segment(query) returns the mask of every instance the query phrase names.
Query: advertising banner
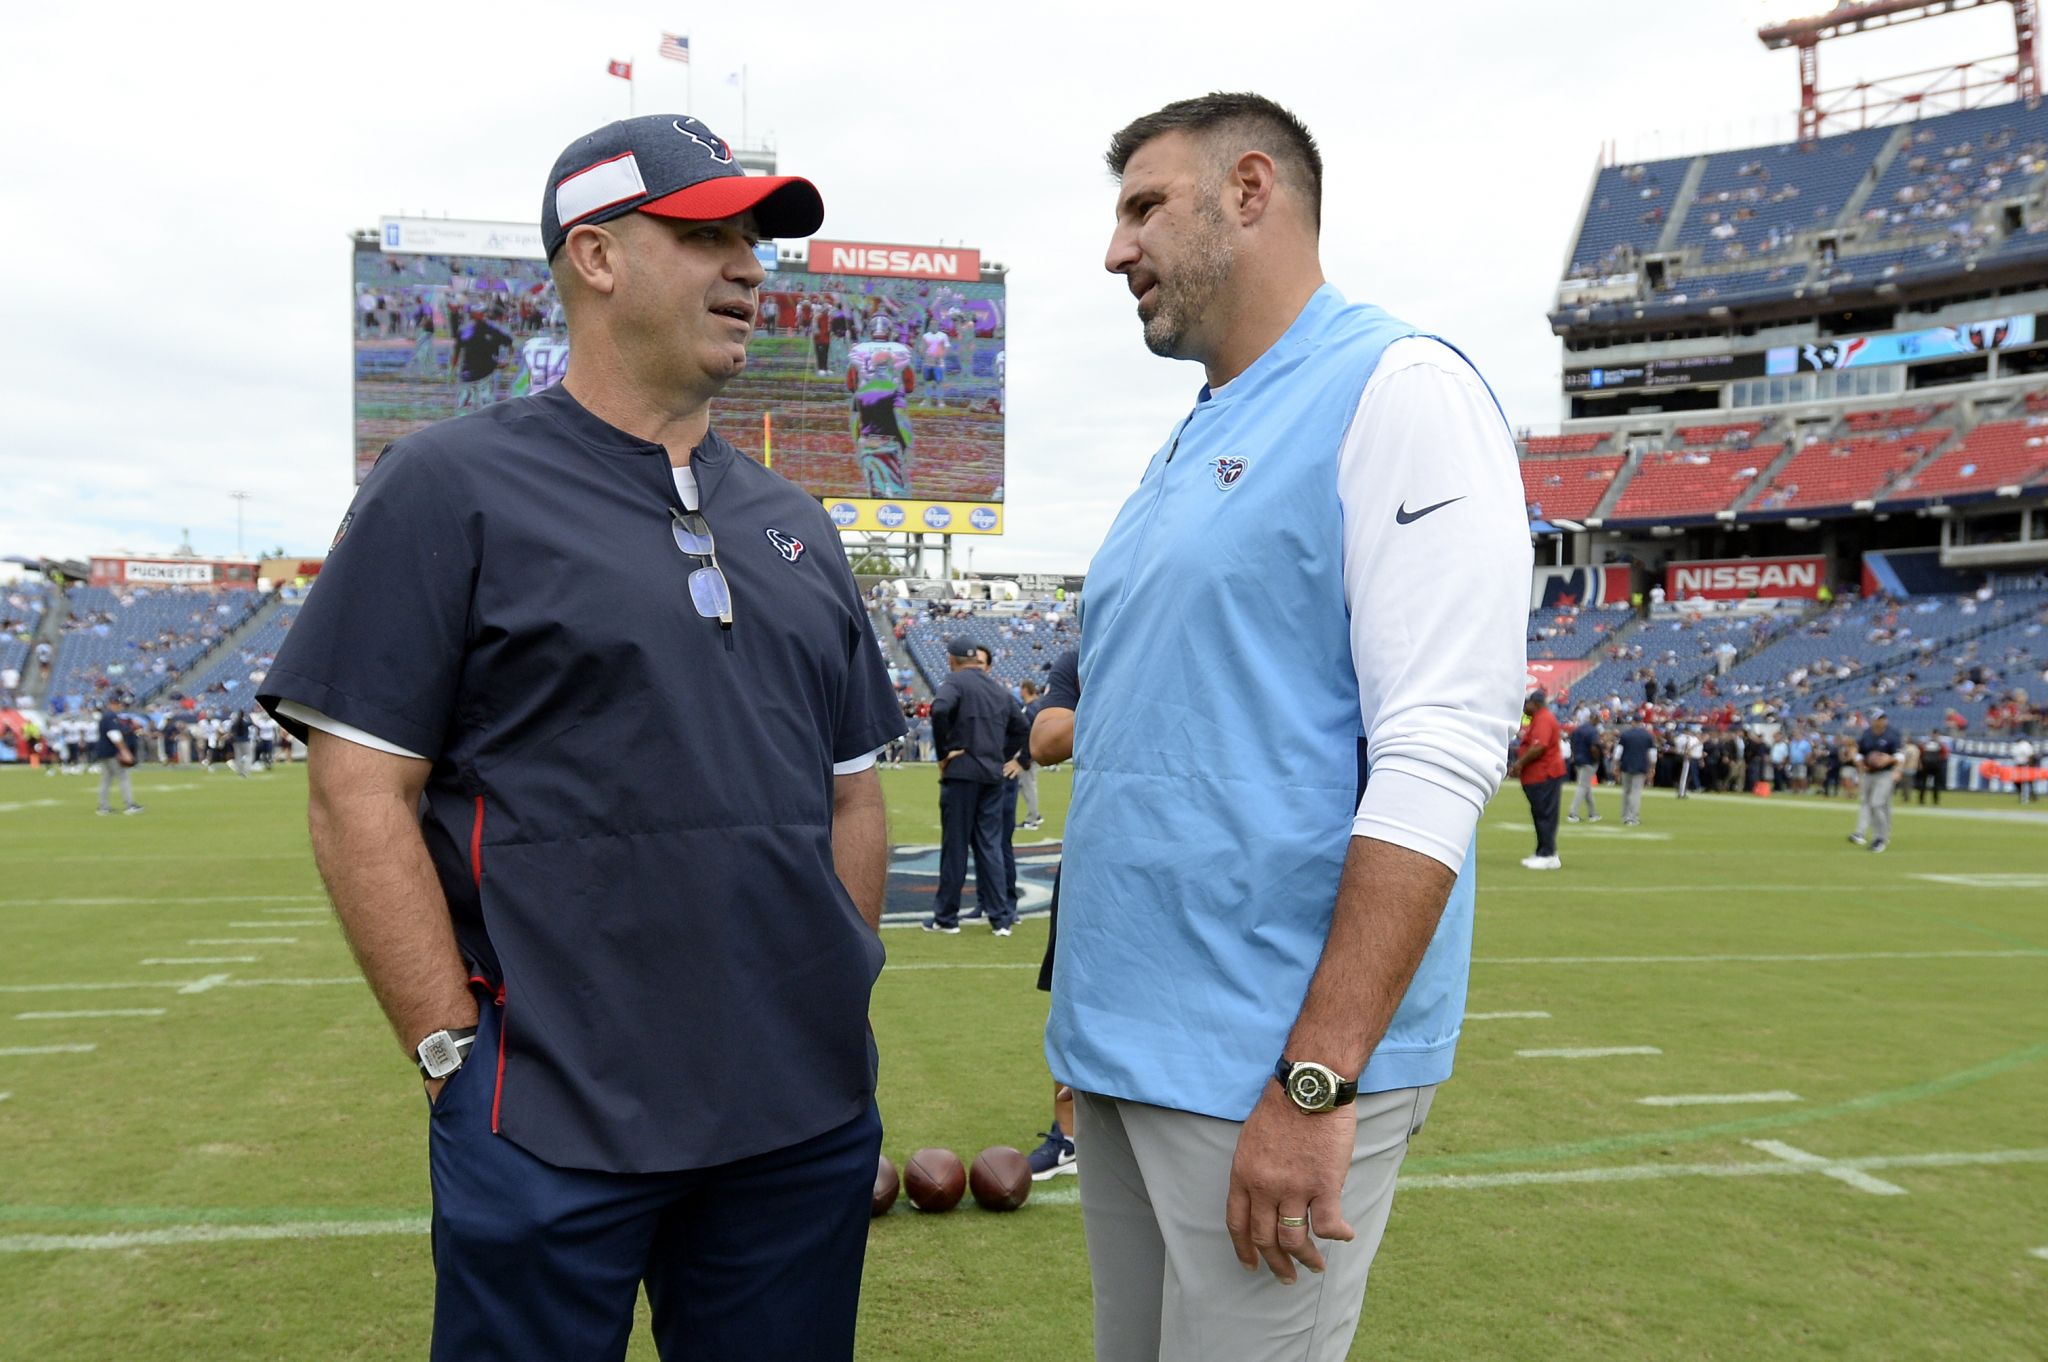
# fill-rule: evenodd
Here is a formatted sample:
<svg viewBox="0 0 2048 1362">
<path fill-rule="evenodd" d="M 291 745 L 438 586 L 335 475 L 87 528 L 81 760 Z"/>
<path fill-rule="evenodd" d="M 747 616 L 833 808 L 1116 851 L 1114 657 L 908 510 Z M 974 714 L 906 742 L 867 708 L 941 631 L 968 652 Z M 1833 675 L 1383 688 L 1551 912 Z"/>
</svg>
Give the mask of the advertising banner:
<svg viewBox="0 0 2048 1362">
<path fill-rule="evenodd" d="M 1630 568 L 1626 565 L 1540 567 L 1533 570 L 1530 609 L 1570 607 L 1588 608 L 1630 603 Z"/>
<path fill-rule="evenodd" d="M 1840 337 L 1794 346 L 1774 347 L 1766 353 L 1768 375 L 1891 365 L 1962 356 L 2034 343 L 2036 318 L 2029 313 L 1960 325 L 1864 337 Z"/>
<path fill-rule="evenodd" d="M 537 225 L 493 222 L 385 217 L 380 221 L 380 241 L 384 252 L 403 254 L 434 254 L 534 260 L 546 259 L 541 233 Z"/>
<path fill-rule="evenodd" d="M 210 585 L 214 580 L 214 569 L 211 563 L 159 562 L 128 560 L 123 563 L 123 580 L 130 584 L 159 585 Z"/>
<path fill-rule="evenodd" d="M 994 535 L 1002 533 L 1002 504 L 851 498 L 826 498 L 824 504 L 835 525 L 843 530 L 881 532 L 922 532 L 956 534 Z"/>
<path fill-rule="evenodd" d="M 1825 559 L 1819 555 L 1770 559 L 1706 560 L 1672 563 L 1667 567 L 1666 594 L 1673 604 L 1696 597 L 1708 600 L 1737 600 L 1752 597 L 1777 599 L 1816 598 L 1826 581 Z"/>
<path fill-rule="evenodd" d="M 808 271 L 818 274 L 844 274 L 972 282 L 980 280 L 980 252 L 973 249 L 844 242 L 814 239 L 810 242 Z"/>
</svg>

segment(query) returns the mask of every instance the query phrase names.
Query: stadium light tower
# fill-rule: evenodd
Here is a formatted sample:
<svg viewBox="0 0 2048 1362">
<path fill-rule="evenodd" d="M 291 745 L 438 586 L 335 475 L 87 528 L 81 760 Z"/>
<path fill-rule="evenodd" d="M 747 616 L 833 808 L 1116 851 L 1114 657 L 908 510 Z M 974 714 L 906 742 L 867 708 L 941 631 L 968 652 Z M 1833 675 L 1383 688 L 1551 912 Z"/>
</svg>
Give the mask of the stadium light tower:
<svg viewBox="0 0 2048 1362">
<path fill-rule="evenodd" d="M 1853 112 L 1864 128 L 1931 103 L 1942 113 L 1988 105 L 2009 86 L 2032 108 L 2040 98 L 2036 59 L 2038 0 L 1844 0 L 1825 13 L 1767 24 L 1757 32 L 1767 49 L 1796 48 L 1800 81 L 1799 140 L 1808 142 L 1821 136 L 1828 119 L 1846 120 Z M 1818 82 L 1818 46 L 1823 41 L 1973 9 L 1988 3 L 2005 3 L 2012 7 L 2016 42 L 2014 52 L 1821 91 Z"/>
<path fill-rule="evenodd" d="M 237 557 L 243 556 L 243 518 L 244 506 L 250 495 L 245 491 L 236 490 L 227 494 L 236 501 L 237 529 L 236 551 Z"/>
</svg>

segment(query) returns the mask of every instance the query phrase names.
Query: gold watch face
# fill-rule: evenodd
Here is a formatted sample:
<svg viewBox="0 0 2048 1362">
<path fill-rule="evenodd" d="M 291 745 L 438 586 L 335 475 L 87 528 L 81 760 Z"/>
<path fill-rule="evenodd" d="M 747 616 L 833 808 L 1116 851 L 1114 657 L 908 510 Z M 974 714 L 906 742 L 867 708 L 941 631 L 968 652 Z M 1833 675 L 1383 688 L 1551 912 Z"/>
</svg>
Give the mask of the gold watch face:
<svg viewBox="0 0 2048 1362">
<path fill-rule="evenodd" d="M 1289 1095 L 1296 1105 L 1307 1111 L 1320 1111 L 1330 1109 L 1334 1104 L 1336 1089 L 1334 1075 L 1318 1066 L 1298 1063 L 1291 1071 L 1287 1083 Z"/>
</svg>

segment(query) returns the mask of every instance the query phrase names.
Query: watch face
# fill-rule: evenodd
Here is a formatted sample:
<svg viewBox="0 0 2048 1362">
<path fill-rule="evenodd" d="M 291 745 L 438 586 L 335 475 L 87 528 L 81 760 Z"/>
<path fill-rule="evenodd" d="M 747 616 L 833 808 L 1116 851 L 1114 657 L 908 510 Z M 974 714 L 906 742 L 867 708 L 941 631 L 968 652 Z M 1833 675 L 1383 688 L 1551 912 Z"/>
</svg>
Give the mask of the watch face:
<svg viewBox="0 0 2048 1362">
<path fill-rule="evenodd" d="M 438 1077 L 450 1072 L 459 1065 L 459 1054 L 446 1032 L 438 1032 L 425 1039 L 418 1048 L 419 1058 L 431 1076 Z"/>
<path fill-rule="evenodd" d="M 1335 1095 L 1335 1086 L 1328 1075 L 1320 1069 L 1301 1064 L 1293 1070 L 1287 1083 L 1290 1095 L 1297 1105 L 1307 1110 L 1320 1110 L 1331 1106 Z"/>
</svg>

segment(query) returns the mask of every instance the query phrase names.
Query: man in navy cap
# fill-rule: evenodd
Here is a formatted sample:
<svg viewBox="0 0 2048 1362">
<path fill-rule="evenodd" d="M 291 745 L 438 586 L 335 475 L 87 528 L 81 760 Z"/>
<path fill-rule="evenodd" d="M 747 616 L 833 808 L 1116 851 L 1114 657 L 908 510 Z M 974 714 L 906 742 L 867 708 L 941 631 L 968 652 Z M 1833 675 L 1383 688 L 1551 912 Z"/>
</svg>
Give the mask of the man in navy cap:
<svg viewBox="0 0 2048 1362">
<path fill-rule="evenodd" d="M 1008 889 L 1004 858 L 1004 791 L 1019 769 L 1017 761 L 1030 737 L 1022 712 L 1006 688 L 985 669 L 978 646 L 963 637 L 948 642 L 950 674 L 934 696 L 931 712 L 935 748 L 939 756 L 942 835 L 940 878 L 932 916 L 923 924 L 926 931 L 957 935 L 961 898 L 970 850 L 974 860 L 977 902 L 997 937 L 1010 936 L 1017 908 Z"/>
<path fill-rule="evenodd" d="M 816 231 L 823 204 L 806 180 L 745 176 L 725 143 L 697 120 L 663 115 L 613 123 L 564 150 L 545 187 L 542 234 L 572 342 L 567 374 L 546 390 L 426 428 L 389 448 L 364 483 L 260 698 L 309 748 L 314 853 L 355 956 L 428 1092 L 437 1280 L 433 1358 L 623 1358 L 642 1282 L 664 1356 L 850 1358 L 879 1129 L 868 999 L 884 953 L 877 933 L 888 843 L 873 753 L 903 731 L 888 678 L 833 526 L 816 500 L 738 453 L 710 428 L 710 400 L 744 367 L 762 273 L 757 242 Z M 590 750 L 628 754 L 596 769 Z"/>
</svg>

